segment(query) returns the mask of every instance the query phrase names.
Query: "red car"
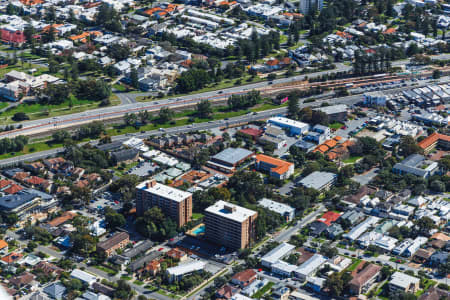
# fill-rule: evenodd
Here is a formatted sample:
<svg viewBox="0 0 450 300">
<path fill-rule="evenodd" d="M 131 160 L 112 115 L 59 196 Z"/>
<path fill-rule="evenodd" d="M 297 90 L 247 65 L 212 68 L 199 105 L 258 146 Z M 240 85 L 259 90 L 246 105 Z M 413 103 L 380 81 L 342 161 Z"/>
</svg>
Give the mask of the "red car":
<svg viewBox="0 0 450 300">
<path fill-rule="evenodd" d="M 161 251 L 165 248 L 159 248 L 158 251 Z"/>
</svg>

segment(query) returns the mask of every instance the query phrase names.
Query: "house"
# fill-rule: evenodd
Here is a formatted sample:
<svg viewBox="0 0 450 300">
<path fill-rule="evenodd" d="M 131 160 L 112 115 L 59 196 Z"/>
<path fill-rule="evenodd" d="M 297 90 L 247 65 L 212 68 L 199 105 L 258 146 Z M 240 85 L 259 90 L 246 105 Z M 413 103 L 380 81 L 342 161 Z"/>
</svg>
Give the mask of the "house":
<svg viewBox="0 0 450 300">
<path fill-rule="evenodd" d="M 330 239 L 334 239 L 340 235 L 344 233 L 344 231 L 341 225 L 336 223 L 333 224 L 327 228 L 326 227 L 325 233 Z"/>
<path fill-rule="evenodd" d="M 188 257 L 187 253 L 177 248 L 174 248 L 165 253 L 166 255 L 167 256 L 176 260 L 180 262 L 186 261 L 188 258 Z"/>
<path fill-rule="evenodd" d="M 63 224 L 71 220 L 76 216 L 77 216 L 77 213 L 70 211 L 66 211 L 60 216 L 55 218 L 48 222 L 47 223 L 49 227 L 54 228 L 58 227 Z"/>
<path fill-rule="evenodd" d="M 231 280 L 232 283 L 238 285 L 242 288 L 246 287 L 257 279 L 257 273 L 252 269 L 248 269 L 243 271 L 242 271 L 234 275 Z"/>
<path fill-rule="evenodd" d="M 16 276 L 8 280 L 13 285 L 18 289 L 19 289 L 29 284 L 34 280 L 35 276 L 27 272 L 25 272 L 19 276 Z"/>
<path fill-rule="evenodd" d="M 44 293 L 45 293 L 53 299 L 60 300 L 62 300 L 65 293 L 66 293 L 66 289 L 62 284 L 58 283 L 53 283 L 47 286 L 43 289 Z"/>
<path fill-rule="evenodd" d="M 417 263 L 422 264 L 426 263 L 431 257 L 434 251 L 432 251 L 425 249 L 418 249 L 414 254 L 412 260 Z"/>
<path fill-rule="evenodd" d="M 294 172 L 294 163 L 289 162 L 262 154 L 257 154 L 255 157 L 255 166 L 257 170 L 268 172 L 270 176 L 275 178 L 279 180 L 284 180 L 289 178 Z"/>
<path fill-rule="evenodd" d="M 111 237 L 104 241 L 98 243 L 97 246 L 97 251 L 105 253 L 107 257 L 111 256 L 116 250 L 125 248 L 128 243 L 130 242 L 128 233 L 124 232 L 120 232 L 115 234 Z"/>
<path fill-rule="evenodd" d="M 435 251 L 431 256 L 429 261 L 431 266 L 436 267 L 442 264 L 443 264 L 447 263 L 449 255 L 449 253 L 444 251 Z"/>
<path fill-rule="evenodd" d="M 239 288 L 232 286 L 228 284 L 225 284 L 215 292 L 216 299 L 230 299 L 236 294 L 239 292 Z"/>
<path fill-rule="evenodd" d="M 3 254 L 8 253 L 8 243 L 5 241 L 4 240 L 0 240 L 0 253 Z"/>
<path fill-rule="evenodd" d="M 290 298 L 288 298 L 290 294 L 290 289 L 281 283 L 274 287 L 271 295 L 272 299 L 281 300 L 287 300 Z"/>
<path fill-rule="evenodd" d="M 45 261 L 41 261 L 36 265 L 34 266 L 34 270 L 38 272 L 41 272 L 48 276 L 49 275 L 50 275 L 58 277 L 65 271 L 63 269 L 51 263 Z"/>
<path fill-rule="evenodd" d="M 450 291 L 448 291 L 435 287 L 431 287 L 421 295 L 418 299 L 419 300 L 432 300 L 449 299 L 450 297 Z"/>
<path fill-rule="evenodd" d="M 419 290 L 420 286 L 420 279 L 406 274 L 401 272 L 394 272 L 396 273 L 392 274 L 391 278 L 388 284 L 390 292 L 396 292 L 398 291 L 408 293 L 415 293 Z"/>
<path fill-rule="evenodd" d="M 308 225 L 309 231 L 310 229 L 309 234 L 316 237 L 321 235 L 328 227 L 328 225 L 323 222 L 317 220 L 315 221 L 314 221 Z"/>
<path fill-rule="evenodd" d="M 364 293 L 370 290 L 373 284 L 378 278 L 382 267 L 365 261 L 361 261 L 361 262 L 353 272 L 352 270 L 352 279 L 349 283 L 349 288 L 351 293 L 357 295 Z"/>
</svg>

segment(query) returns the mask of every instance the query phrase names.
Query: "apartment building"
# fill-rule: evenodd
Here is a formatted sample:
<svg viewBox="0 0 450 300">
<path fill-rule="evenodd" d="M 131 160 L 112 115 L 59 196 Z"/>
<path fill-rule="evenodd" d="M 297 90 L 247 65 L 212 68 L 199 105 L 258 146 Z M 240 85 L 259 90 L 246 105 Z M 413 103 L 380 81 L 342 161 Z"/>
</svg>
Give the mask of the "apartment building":
<svg viewBox="0 0 450 300">
<path fill-rule="evenodd" d="M 145 211 L 155 206 L 159 207 L 167 215 L 177 222 L 178 226 L 180 227 L 190 221 L 192 216 L 192 194 L 188 192 L 183 191 L 158 183 L 154 180 L 150 180 L 143 182 L 136 187 L 136 211 L 139 216 L 143 215 Z"/>
<path fill-rule="evenodd" d="M 381 267 L 377 265 L 362 261 L 357 267 L 351 274 L 353 278 L 349 283 L 350 292 L 353 294 L 358 295 L 362 293 L 366 293 L 372 287 L 373 283 L 377 280 L 380 273 Z"/>
<path fill-rule="evenodd" d="M 222 245 L 232 249 L 248 248 L 255 235 L 255 223 L 257 216 L 257 212 L 220 200 L 205 210 L 205 237 L 214 243 Z"/>
<path fill-rule="evenodd" d="M 294 163 L 289 162 L 262 154 L 256 154 L 255 161 L 256 169 L 262 171 L 266 172 L 272 177 L 282 180 L 288 179 L 294 172 Z"/>
<path fill-rule="evenodd" d="M 124 232 L 119 232 L 114 235 L 106 240 L 101 242 L 97 244 L 97 250 L 106 254 L 107 257 L 111 256 L 115 251 L 120 249 L 124 249 L 130 241 L 129 242 L 129 237 L 128 233 Z"/>
</svg>

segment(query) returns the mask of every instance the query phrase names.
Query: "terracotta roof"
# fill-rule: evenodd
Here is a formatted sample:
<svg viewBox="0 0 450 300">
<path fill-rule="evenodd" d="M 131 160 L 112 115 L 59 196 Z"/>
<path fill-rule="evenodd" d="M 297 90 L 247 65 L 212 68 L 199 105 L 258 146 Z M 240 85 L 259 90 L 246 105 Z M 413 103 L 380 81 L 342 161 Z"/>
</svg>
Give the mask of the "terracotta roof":
<svg viewBox="0 0 450 300">
<path fill-rule="evenodd" d="M 336 146 L 337 144 L 337 142 L 333 139 L 331 139 L 326 141 L 324 143 L 322 143 L 330 148 L 332 148 Z"/>
<path fill-rule="evenodd" d="M 50 25 L 49 25 L 43 28 L 43 32 L 47 32 L 51 29 L 49 28 L 57 29 L 59 27 L 63 26 L 63 24 L 52 24 Z"/>
<path fill-rule="evenodd" d="M 30 184 L 33 185 L 39 185 L 45 182 L 46 180 L 37 176 L 31 176 L 31 177 L 26 179 L 25 181 Z"/>
<path fill-rule="evenodd" d="M 431 239 L 442 240 L 446 242 L 450 240 L 450 237 L 447 235 L 441 232 L 440 232 L 433 234 L 431 237 Z"/>
<path fill-rule="evenodd" d="M 263 131 L 264 130 L 252 128 L 245 128 L 238 131 L 241 132 L 245 134 L 247 134 L 253 137 L 258 137 L 262 135 Z"/>
<path fill-rule="evenodd" d="M 389 28 L 382 33 L 387 34 L 392 34 L 396 32 L 396 29 L 394 28 Z"/>
<path fill-rule="evenodd" d="M 353 278 L 350 282 L 351 285 L 355 285 L 360 287 L 364 285 L 367 281 L 377 274 L 381 269 L 381 266 L 376 265 L 371 263 L 367 263 L 367 262 L 363 260 L 351 274 Z"/>
<path fill-rule="evenodd" d="M 329 211 L 325 213 L 317 220 L 324 223 L 329 226 L 338 219 L 341 215 L 341 214 L 336 212 L 330 211 Z"/>
<path fill-rule="evenodd" d="M 245 270 L 240 272 L 236 274 L 231 278 L 233 279 L 242 282 L 248 282 L 253 278 L 257 276 L 256 272 L 252 269 L 247 269 Z"/>
<path fill-rule="evenodd" d="M 19 287 L 23 286 L 27 284 L 28 284 L 34 280 L 34 275 L 31 274 L 27 272 L 23 274 L 22 275 L 14 277 L 9 280 L 14 286 Z"/>
<path fill-rule="evenodd" d="M 0 240 L 0 249 L 4 249 L 2 248 L 8 247 L 8 243 L 6 241 L 2 240 Z"/>
<path fill-rule="evenodd" d="M 447 141 L 445 142 L 450 142 L 450 136 L 435 132 L 429 136 L 420 142 L 419 141 L 418 146 L 422 148 L 422 149 L 426 149 L 427 148 L 436 142 L 440 140 Z"/>
<path fill-rule="evenodd" d="M 271 171 L 281 175 L 282 174 L 286 173 L 292 165 L 295 165 L 293 163 L 289 162 L 279 159 L 275 158 L 262 154 L 257 154 L 256 157 L 256 162 L 258 163 L 261 161 L 268 164 L 275 166 L 271 168 Z"/>
<path fill-rule="evenodd" d="M 72 219 L 77 215 L 75 212 L 67 211 L 60 216 L 46 223 L 52 227 L 57 227 L 66 222 Z"/>
<path fill-rule="evenodd" d="M 39 270 L 48 275 L 49 274 L 55 273 L 58 275 L 65 271 L 61 268 L 51 263 L 44 261 L 40 261 L 34 268 L 34 269 Z"/>
<path fill-rule="evenodd" d="M 80 188 L 81 188 L 89 186 L 89 182 L 86 180 L 80 180 L 76 182 L 75 185 L 76 186 Z"/>
<path fill-rule="evenodd" d="M 333 139 L 337 142 L 341 141 L 342 139 L 342 137 L 340 136 L 335 136 Z"/>
<path fill-rule="evenodd" d="M 10 194 L 14 194 L 22 190 L 23 188 L 20 186 L 16 184 L 12 184 L 12 185 L 4 190 L 2 190 L 6 193 Z"/>
<path fill-rule="evenodd" d="M 21 3 L 28 6 L 33 6 L 38 4 L 42 4 L 45 2 L 41 0 L 20 0 Z"/>
<path fill-rule="evenodd" d="M 167 256 L 174 258 L 180 259 L 186 255 L 186 253 L 179 249 L 176 248 L 172 249 L 167 252 L 166 253 Z"/>
<path fill-rule="evenodd" d="M 277 59 L 273 59 L 266 61 L 266 64 L 270 66 L 275 66 L 279 64 L 279 60 Z"/>
<path fill-rule="evenodd" d="M 23 254 L 14 252 L 13 252 L 9 254 L 8 255 L 1 258 L 2 261 L 9 264 L 15 262 L 23 257 Z"/>
<path fill-rule="evenodd" d="M 3 180 L 0 180 L 0 189 L 2 189 L 12 184 L 13 182 L 9 180 L 5 179 L 1 179 Z"/>
<path fill-rule="evenodd" d="M 323 154 L 329 150 L 329 147 L 323 144 L 321 145 L 320 145 L 317 147 L 316 148 L 314 151 L 315 152 L 321 152 Z"/>
<path fill-rule="evenodd" d="M 14 174 L 13 178 L 19 181 L 24 181 L 24 179 L 28 177 L 31 174 L 28 172 L 18 172 Z"/>
</svg>

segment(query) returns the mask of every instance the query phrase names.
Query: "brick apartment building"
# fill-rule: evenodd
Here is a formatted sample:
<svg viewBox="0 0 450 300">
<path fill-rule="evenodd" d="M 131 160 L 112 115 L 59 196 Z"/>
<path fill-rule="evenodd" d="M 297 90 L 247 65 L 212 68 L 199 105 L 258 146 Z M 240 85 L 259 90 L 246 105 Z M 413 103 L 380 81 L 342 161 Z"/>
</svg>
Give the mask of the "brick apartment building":
<svg viewBox="0 0 450 300">
<path fill-rule="evenodd" d="M 158 183 L 154 180 L 149 180 L 139 184 L 136 188 L 136 211 L 139 216 L 143 215 L 145 211 L 155 206 L 159 207 L 167 215 L 177 222 L 177 225 L 180 227 L 190 221 L 192 216 L 192 194 L 181 190 Z"/>
<path fill-rule="evenodd" d="M 232 249 L 248 248 L 255 236 L 255 223 L 257 216 L 257 212 L 220 200 L 205 210 L 205 237 L 214 243 L 222 245 Z"/>
<path fill-rule="evenodd" d="M 97 244 L 97 251 L 103 252 L 105 253 L 107 257 L 111 256 L 116 250 L 125 248 L 128 243 L 130 242 L 128 233 L 124 232 L 119 232 L 114 235 L 108 239 L 104 241 Z"/>
</svg>

